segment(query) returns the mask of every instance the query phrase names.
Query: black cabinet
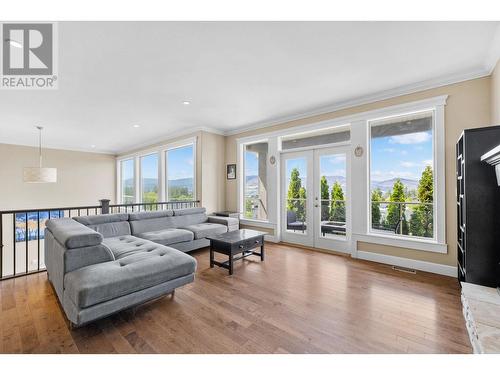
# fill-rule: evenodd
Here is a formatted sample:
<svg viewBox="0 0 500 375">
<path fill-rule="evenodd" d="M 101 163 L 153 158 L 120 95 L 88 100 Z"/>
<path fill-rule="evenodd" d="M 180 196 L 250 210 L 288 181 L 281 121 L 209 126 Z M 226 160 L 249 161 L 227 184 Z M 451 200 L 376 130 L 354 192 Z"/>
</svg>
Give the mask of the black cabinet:
<svg viewBox="0 0 500 375">
<path fill-rule="evenodd" d="M 500 144 L 500 126 L 464 130 L 456 146 L 456 162 L 457 226 L 457 244 L 458 276 L 459 280 L 487 286 L 496 287 L 500 279 L 498 264 L 500 260 L 500 188 L 497 184 L 495 169 L 480 160 L 483 154 Z"/>
</svg>

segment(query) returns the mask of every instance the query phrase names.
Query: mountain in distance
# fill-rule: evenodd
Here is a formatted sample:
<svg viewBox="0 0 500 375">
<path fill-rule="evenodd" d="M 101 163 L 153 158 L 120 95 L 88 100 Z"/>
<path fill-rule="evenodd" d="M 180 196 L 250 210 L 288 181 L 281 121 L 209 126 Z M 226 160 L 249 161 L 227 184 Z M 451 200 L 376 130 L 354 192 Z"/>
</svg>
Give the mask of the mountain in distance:
<svg viewBox="0 0 500 375">
<path fill-rule="evenodd" d="M 374 190 L 378 188 L 384 193 L 388 192 L 388 191 L 392 190 L 394 184 L 398 179 L 398 178 L 392 178 L 392 179 L 381 181 L 372 181 L 371 184 L 371 190 Z M 399 178 L 399 179 L 403 184 L 408 190 L 417 190 L 419 182 L 416 180 L 403 178 Z"/>
</svg>

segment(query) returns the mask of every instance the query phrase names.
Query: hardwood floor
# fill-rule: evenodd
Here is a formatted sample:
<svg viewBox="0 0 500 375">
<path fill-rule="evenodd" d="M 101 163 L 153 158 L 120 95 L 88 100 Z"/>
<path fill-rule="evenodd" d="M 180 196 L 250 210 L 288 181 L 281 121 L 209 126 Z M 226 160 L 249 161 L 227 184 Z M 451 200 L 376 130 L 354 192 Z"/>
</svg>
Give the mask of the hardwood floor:
<svg viewBox="0 0 500 375">
<path fill-rule="evenodd" d="M 193 254 L 199 262 L 195 283 L 177 289 L 174 298 L 166 297 L 141 306 L 134 312 L 126 311 L 70 332 L 45 273 L 0 282 L 0 353 L 470 353 L 471 349 L 461 311 L 460 294 L 456 279 L 419 272 L 415 275 L 394 271 L 389 266 L 277 244 L 266 244 L 266 262 L 251 258 L 235 264 L 235 275 L 227 276 L 227 270 L 209 267 L 209 254 L 206 248 Z"/>
</svg>

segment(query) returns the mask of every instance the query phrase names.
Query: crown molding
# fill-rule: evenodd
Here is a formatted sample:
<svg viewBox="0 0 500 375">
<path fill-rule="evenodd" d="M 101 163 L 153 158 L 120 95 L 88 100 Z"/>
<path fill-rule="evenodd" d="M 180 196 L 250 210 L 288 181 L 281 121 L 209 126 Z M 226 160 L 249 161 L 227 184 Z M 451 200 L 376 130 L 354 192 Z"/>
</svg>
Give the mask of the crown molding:
<svg viewBox="0 0 500 375">
<path fill-rule="evenodd" d="M 266 128 L 292 121 L 325 114 L 376 102 L 427 90 L 488 76 L 491 74 L 490 68 L 486 66 L 455 74 L 402 86 L 377 93 L 363 96 L 335 103 L 330 105 L 299 113 L 274 118 L 267 121 L 252 124 L 233 130 L 225 131 L 224 135 L 229 136 L 236 135 L 250 131 Z"/>
<path fill-rule="evenodd" d="M 191 128 L 170 132 L 168 137 L 161 138 L 157 138 L 153 140 L 146 141 L 135 145 L 131 147 L 121 149 L 114 153 L 118 157 L 126 154 L 133 153 L 145 148 L 151 147 L 157 144 L 165 143 L 177 138 L 191 135 L 198 132 L 206 132 L 210 133 L 224 136 L 226 134 L 221 130 L 210 127 L 201 126 L 199 127 Z"/>
<path fill-rule="evenodd" d="M 65 151 L 78 152 L 89 153 L 93 154 L 116 155 L 114 151 L 109 150 L 105 150 L 73 147 L 67 147 L 63 145 L 60 145 L 56 143 L 51 143 L 44 140 L 43 150 Z M 33 144 L 33 142 L 28 142 L 20 141 L 15 143 L 7 141 L 0 141 L 0 146 L 2 145 L 15 146 L 35 148 L 38 149 L 38 146 Z"/>
</svg>

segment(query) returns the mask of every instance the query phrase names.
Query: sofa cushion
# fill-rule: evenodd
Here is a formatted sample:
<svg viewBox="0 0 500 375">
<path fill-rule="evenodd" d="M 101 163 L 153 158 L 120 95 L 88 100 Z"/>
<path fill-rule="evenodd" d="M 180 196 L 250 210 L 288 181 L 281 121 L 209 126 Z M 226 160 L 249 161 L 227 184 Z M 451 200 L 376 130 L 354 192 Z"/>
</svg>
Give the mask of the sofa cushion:
<svg viewBox="0 0 500 375">
<path fill-rule="evenodd" d="M 108 238 L 103 239 L 103 245 L 107 246 L 111 250 L 116 260 L 129 256 L 136 253 L 150 251 L 155 248 L 156 244 L 150 241 L 130 235 L 122 236 Z"/>
<path fill-rule="evenodd" d="M 204 238 L 208 236 L 212 236 L 224 233 L 228 231 L 228 229 L 225 225 L 213 223 L 201 223 L 199 224 L 195 224 L 187 226 L 183 228 L 193 232 L 195 239 L 200 239 Z"/>
<path fill-rule="evenodd" d="M 174 212 L 171 210 L 160 210 L 158 211 L 145 211 L 130 213 L 129 216 L 129 220 L 132 221 L 142 220 L 149 219 L 165 217 L 170 217 L 174 215 Z"/>
<path fill-rule="evenodd" d="M 142 238 L 164 245 L 168 245 L 177 243 L 182 242 L 191 241 L 194 239 L 194 235 L 191 231 L 183 229 L 169 228 L 164 230 L 148 232 L 137 234 L 138 237 Z"/>
<path fill-rule="evenodd" d="M 128 220 L 129 216 L 127 213 L 120 213 L 118 214 L 109 214 L 85 216 L 74 217 L 74 221 L 75 220 L 84 225 L 102 234 L 104 238 L 114 237 L 118 236 L 129 235 L 131 234 L 130 227 Z"/>
<path fill-rule="evenodd" d="M 198 207 L 200 208 L 190 208 L 180 209 L 174 210 L 174 215 L 177 216 L 181 216 L 199 214 L 204 214 L 206 211 L 206 209 L 202 207 Z"/>
<path fill-rule="evenodd" d="M 98 264 L 82 268 L 66 274 L 64 280 L 65 292 L 75 305 L 81 308 L 85 308 L 164 283 L 168 281 L 194 273 L 196 269 L 196 259 L 180 251 L 158 244 L 151 244 L 155 246 L 149 251 L 134 254 L 120 260 Z"/>
<path fill-rule="evenodd" d="M 205 213 L 194 213 L 194 214 L 175 216 L 170 216 L 166 215 L 162 216 L 154 217 L 154 215 L 135 216 L 136 220 L 131 220 L 130 224 L 132 235 L 138 235 L 142 233 L 158 231 L 170 228 L 181 228 L 189 225 L 202 223 L 207 221 L 207 217 Z"/>
<path fill-rule="evenodd" d="M 69 218 L 61 218 L 59 219 L 52 219 L 47 221 L 46 224 L 47 229 L 51 231 L 55 239 L 61 244 L 68 249 L 85 247 L 98 245 L 103 241 L 103 236 L 99 233 Z"/>
</svg>

